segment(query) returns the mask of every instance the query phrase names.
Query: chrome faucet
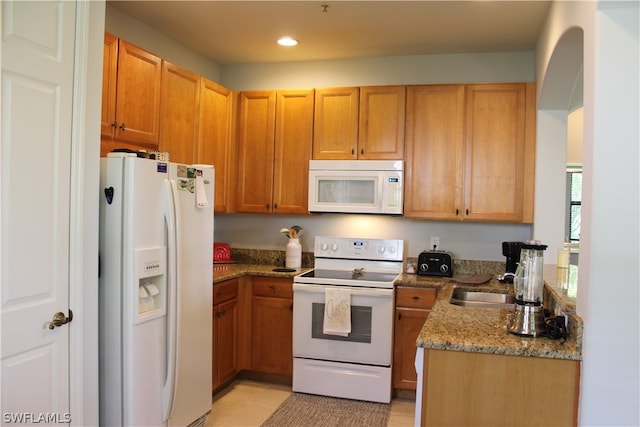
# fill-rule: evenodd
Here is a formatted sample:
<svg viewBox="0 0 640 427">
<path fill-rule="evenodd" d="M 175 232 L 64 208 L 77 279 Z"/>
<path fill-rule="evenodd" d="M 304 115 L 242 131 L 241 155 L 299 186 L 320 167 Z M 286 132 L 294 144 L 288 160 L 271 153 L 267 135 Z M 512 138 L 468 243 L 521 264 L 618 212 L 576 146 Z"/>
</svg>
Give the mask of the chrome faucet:
<svg viewBox="0 0 640 427">
<path fill-rule="evenodd" d="M 513 279 L 515 279 L 515 273 L 505 273 L 496 277 L 499 282 L 505 283 L 506 281 L 507 283 L 506 278 L 510 277 L 512 280 L 508 283 L 513 283 Z"/>
</svg>

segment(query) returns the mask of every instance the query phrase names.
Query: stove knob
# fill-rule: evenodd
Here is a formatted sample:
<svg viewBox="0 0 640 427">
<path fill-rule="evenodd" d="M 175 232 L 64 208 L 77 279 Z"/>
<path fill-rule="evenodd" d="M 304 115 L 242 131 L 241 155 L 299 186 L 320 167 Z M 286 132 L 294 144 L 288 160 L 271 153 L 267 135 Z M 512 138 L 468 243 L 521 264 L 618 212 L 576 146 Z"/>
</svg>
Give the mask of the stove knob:
<svg viewBox="0 0 640 427">
<path fill-rule="evenodd" d="M 440 266 L 440 271 L 443 273 L 447 273 L 449 269 L 449 267 L 445 264 L 444 264 Z"/>
<path fill-rule="evenodd" d="M 377 249 L 379 253 L 384 253 L 385 251 L 385 247 L 383 245 L 379 245 Z"/>
<path fill-rule="evenodd" d="M 338 246 L 336 243 L 333 243 L 331 246 L 331 250 L 335 252 L 336 251 L 337 251 L 339 247 Z"/>
<path fill-rule="evenodd" d="M 389 249 L 389 250 L 392 254 L 396 252 L 396 248 L 393 246 L 392 245 Z"/>
<path fill-rule="evenodd" d="M 326 251 L 328 248 L 328 244 L 326 242 L 322 242 L 324 243 L 321 243 L 320 247 L 322 251 Z"/>
<path fill-rule="evenodd" d="M 426 272 L 429 269 L 428 264 L 424 263 L 421 263 L 419 267 L 420 271 Z"/>
</svg>

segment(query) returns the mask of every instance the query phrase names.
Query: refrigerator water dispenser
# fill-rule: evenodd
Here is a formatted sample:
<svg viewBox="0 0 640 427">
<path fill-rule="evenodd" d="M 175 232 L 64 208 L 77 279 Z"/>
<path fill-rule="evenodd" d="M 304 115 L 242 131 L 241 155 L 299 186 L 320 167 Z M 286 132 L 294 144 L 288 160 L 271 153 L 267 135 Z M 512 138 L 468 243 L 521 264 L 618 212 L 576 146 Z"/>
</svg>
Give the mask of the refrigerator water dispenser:
<svg viewBox="0 0 640 427">
<path fill-rule="evenodd" d="M 133 299 L 137 301 L 136 314 L 136 323 L 162 316 L 166 313 L 166 247 L 153 247 L 155 248 L 135 249 L 136 272 L 138 299 Z"/>
</svg>

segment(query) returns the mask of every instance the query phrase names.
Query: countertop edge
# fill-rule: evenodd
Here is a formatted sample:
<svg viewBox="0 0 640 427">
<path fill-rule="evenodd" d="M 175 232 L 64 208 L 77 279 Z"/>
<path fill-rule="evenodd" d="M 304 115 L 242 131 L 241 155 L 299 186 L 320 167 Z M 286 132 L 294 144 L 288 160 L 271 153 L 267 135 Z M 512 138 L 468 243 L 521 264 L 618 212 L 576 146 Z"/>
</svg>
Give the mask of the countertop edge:
<svg viewBox="0 0 640 427">
<path fill-rule="evenodd" d="M 582 360 L 581 344 L 582 320 L 573 312 L 572 307 L 563 307 L 572 317 L 572 321 L 579 323 L 579 327 L 570 329 L 572 332 L 566 342 L 544 338 L 526 338 L 510 334 L 503 328 L 507 310 L 455 306 L 448 302 L 455 287 L 468 287 L 451 283 L 447 278 L 420 276 L 413 274 L 402 274 L 394 285 L 399 286 L 437 288 L 438 292 L 437 300 L 416 341 L 416 347 L 431 349 L 535 357 L 571 360 Z M 213 284 L 227 280 L 249 276 L 261 276 L 293 279 L 296 275 L 309 271 L 313 267 L 301 267 L 292 272 L 283 272 L 273 271 L 283 266 L 251 264 L 213 264 Z M 498 292 L 505 290 L 505 285 L 492 279 L 489 283 L 471 287 L 478 290 L 491 290 Z"/>
</svg>

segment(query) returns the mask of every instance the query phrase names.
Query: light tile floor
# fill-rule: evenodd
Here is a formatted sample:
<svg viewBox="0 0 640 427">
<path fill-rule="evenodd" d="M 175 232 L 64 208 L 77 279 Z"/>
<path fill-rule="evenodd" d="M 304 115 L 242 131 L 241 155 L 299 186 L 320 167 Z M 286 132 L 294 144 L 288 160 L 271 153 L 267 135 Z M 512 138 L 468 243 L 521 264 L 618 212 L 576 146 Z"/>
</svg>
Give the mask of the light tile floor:
<svg viewBox="0 0 640 427">
<path fill-rule="evenodd" d="M 243 379 L 234 382 L 226 388 L 215 395 L 211 413 L 205 427 L 256 427 L 261 425 L 279 406 L 291 393 L 291 386 L 259 382 L 251 380 Z M 388 427 L 410 427 L 414 425 L 414 416 L 415 402 L 410 400 L 393 399 L 391 403 L 391 411 Z"/>
</svg>

